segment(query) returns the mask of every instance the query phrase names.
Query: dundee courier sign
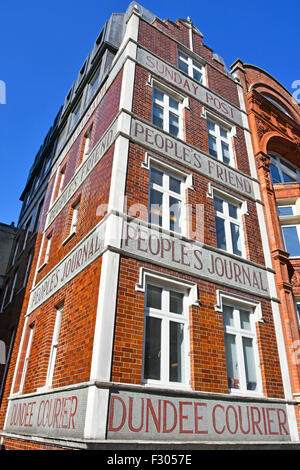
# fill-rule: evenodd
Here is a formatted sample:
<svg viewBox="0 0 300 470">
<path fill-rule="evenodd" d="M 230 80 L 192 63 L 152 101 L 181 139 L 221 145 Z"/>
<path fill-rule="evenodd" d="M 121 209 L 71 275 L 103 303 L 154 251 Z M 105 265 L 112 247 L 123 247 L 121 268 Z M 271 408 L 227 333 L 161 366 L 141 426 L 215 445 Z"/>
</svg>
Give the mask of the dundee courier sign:
<svg viewBox="0 0 300 470">
<path fill-rule="evenodd" d="M 188 395 L 179 397 L 166 395 L 120 391 L 116 393 L 112 392 L 110 398 L 110 403 L 107 439 L 179 440 L 200 441 L 218 440 L 281 441 L 291 441 L 286 409 L 284 405 L 264 403 L 260 403 L 254 400 L 250 402 L 234 400 L 219 400 L 203 398 L 198 399 L 192 398 Z"/>
<path fill-rule="evenodd" d="M 83 388 L 75 390 L 56 392 L 40 395 L 34 395 L 30 397 L 14 399 L 10 401 L 7 419 L 6 420 L 5 431 L 31 435 L 42 435 L 52 437 L 82 437 L 84 429 L 87 399 L 87 388 Z"/>
</svg>

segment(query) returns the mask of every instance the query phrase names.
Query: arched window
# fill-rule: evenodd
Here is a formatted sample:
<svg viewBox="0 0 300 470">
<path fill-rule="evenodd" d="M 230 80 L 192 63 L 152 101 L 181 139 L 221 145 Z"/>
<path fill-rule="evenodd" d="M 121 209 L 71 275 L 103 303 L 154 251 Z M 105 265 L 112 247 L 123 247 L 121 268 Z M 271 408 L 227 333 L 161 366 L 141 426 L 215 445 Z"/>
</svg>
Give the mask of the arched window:
<svg viewBox="0 0 300 470">
<path fill-rule="evenodd" d="M 269 96 L 263 93 L 262 94 L 263 96 L 275 106 L 281 111 L 288 116 L 292 118 L 292 117 L 284 107 L 279 103 L 275 100 Z"/>
<path fill-rule="evenodd" d="M 271 164 L 270 168 L 271 174 L 271 179 L 273 184 L 291 183 L 300 182 L 300 169 L 295 166 L 283 158 L 279 154 L 271 153 L 268 154 L 271 156 Z"/>
</svg>

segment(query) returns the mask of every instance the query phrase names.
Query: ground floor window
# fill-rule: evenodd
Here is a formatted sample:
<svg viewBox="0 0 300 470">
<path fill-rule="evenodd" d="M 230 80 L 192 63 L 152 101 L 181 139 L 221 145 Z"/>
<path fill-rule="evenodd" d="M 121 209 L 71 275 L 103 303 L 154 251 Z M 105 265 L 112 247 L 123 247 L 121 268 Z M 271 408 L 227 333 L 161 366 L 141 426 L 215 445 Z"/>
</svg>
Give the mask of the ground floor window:
<svg viewBox="0 0 300 470">
<path fill-rule="evenodd" d="M 228 384 L 229 390 L 234 391 L 238 390 L 242 392 L 252 391 L 259 392 L 258 369 L 258 357 L 256 349 L 256 337 L 254 317 L 252 310 L 232 305 L 223 304 L 223 311 L 224 331 L 227 374 Z"/>
<path fill-rule="evenodd" d="M 145 382 L 153 383 L 174 384 L 188 384 L 189 380 L 187 363 L 188 359 L 188 320 L 185 293 L 168 287 L 163 287 L 149 282 L 146 287 L 145 298 L 145 322 L 144 345 L 144 353 L 143 376 Z"/>
</svg>

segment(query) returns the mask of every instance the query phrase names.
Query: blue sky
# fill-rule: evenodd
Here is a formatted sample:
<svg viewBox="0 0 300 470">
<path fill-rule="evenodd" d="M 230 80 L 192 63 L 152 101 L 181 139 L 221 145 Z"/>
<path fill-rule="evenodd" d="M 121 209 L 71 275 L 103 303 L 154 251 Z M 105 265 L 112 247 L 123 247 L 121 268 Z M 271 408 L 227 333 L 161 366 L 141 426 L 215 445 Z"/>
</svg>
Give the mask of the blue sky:
<svg viewBox="0 0 300 470">
<path fill-rule="evenodd" d="M 77 0 L 14 0 L 0 0 L 0 79 L 6 83 L 6 104 L 0 104 L 0 222 L 9 224 L 13 221 L 17 222 L 21 205 L 19 198 L 24 187 L 31 164 L 56 115 L 105 21 L 112 12 L 124 12 L 131 1 L 112 0 L 105 2 L 90 0 L 84 2 Z M 204 35 L 204 42 L 225 59 L 228 68 L 238 58 L 263 68 L 280 81 L 292 93 L 292 82 L 300 79 L 299 54 L 299 20 L 300 6 L 299 1 L 293 0 L 284 5 L 270 0 L 246 2 L 234 0 L 224 1 L 216 0 L 208 2 L 186 0 L 182 2 L 175 0 L 171 2 L 160 0 L 147 0 L 138 2 L 162 19 L 170 18 L 175 21 L 179 17 L 190 18 Z"/>
</svg>

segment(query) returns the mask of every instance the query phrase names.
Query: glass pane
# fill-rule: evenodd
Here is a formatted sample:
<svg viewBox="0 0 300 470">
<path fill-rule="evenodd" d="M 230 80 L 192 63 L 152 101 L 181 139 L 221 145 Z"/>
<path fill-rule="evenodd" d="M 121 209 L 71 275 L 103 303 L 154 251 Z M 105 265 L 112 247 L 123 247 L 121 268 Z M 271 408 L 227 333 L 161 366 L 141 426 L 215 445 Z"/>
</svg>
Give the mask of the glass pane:
<svg viewBox="0 0 300 470">
<path fill-rule="evenodd" d="M 292 226 L 288 227 L 282 227 L 282 231 L 286 249 L 290 254 L 290 256 L 300 256 L 300 246 L 298 234 L 296 226 Z"/>
<path fill-rule="evenodd" d="M 170 291 L 170 306 L 169 308 L 171 313 L 182 314 L 183 312 L 183 294 L 178 292 L 172 291 Z"/>
<path fill-rule="evenodd" d="M 162 288 L 151 285 L 147 285 L 147 307 L 152 308 L 159 309 L 160 311 L 161 307 L 161 304 Z"/>
<path fill-rule="evenodd" d="M 173 382 L 182 382 L 183 372 L 183 331 L 184 329 L 183 324 L 176 322 L 170 322 L 170 344 L 169 355 L 170 359 L 169 376 L 169 380 Z"/>
<path fill-rule="evenodd" d="M 209 154 L 216 158 L 217 158 L 217 149 L 216 140 L 213 136 L 209 134 L 208 136 Z"/>
<path fill-rule="evenodd" d="M 163 129 L 163 108 L 155 103 L 153 105 L 153 113 L 152 120 L 153 124 L 154 124 L 162 129 Z"/>
<path fill-rule="evenodd" d="M 279 206 L 277 207 L 278 215 L 281 216 L 286 216 L 293 215 L 293 207 L 291 206 Z"/>
<path fill-rule="evenodd" d="M 227 248 L 226 244 L 225 229 L 225 225 L 224 220 L 218 217 L 215 218 L 216 224 L 216 229 L 217 247 L 224 250 L 228 249 Z"/>
<path fill-rule="evenodd" d="M 281 159 L 280 158 L 280 162 L 282 166 L 291 171 L 294 173 L 296 172 L 295 168 L 291 165 L 293 164 L 289 164 L 288 162 L 284 161 Z M 296 179 L 296 175 L 295 173 L 295 177 Z"/>
<path fill-rule="evenodd" d="M 198 69 L 194 68 L 193 69 L 193 78 L 200 83 L 202 83 L 202 74 Z"/>
<path fill-rule="evenodd" d="M 245 369 L 247 386 L 247 390 L 256 390 L 257 386 L 256 370 L 255 365 L 253 345 L 253 340 L 250 338 L 245 338 L 244 336 L 243 341 L 243 349 L 245 365 Z"/>
<path fill-rule="evenodd" d="M 91 81 L 90 84 L 88 95 L 88 99 L 90 99 L 93 95 L 98 85 L 99 71 L 98 71 L 94 76 Z"/>
<path fill-rule="evenodd" d="M 154 100 L 160 101 L 163 102 L 163 100 L 164 94 L 158 90 L 154 88 L 153 91 L 153 96 Z"/>
<path fill-rule="evenodd" d="M 238 217 L 238 210 L 237 206 L 234 205 L 230 203 L 228 203 L 229 211 L 229 216 L 235 219 L 239 218 Z"/>
<path fill-rule="evenodd" d="M 214 197 L 214 207 L 215 211 L 217 211 L 223 213 L 223 200 L 217 197 Z"/>
<path fill-rule="evenodd" d="M 151 177 L 150 175 L 151 182 L 156 184 L 160 186 L 164 185 L 163 184 L 163 172 L 160 171 L 154 168 L 151 168 Z"/>
<path fill-rule="evenodd" d="M 161 320 L 153 317 L 146 317 L 146 330 L 145 347 L 144 370 L 144 378 L 149 379 L 153 379 L 160 380 L 160 374 L 161 342 Z"/>
<path fill-rule="evenodd" d="M 240 229 L 241 228 L 237 225 L 232 223 L 230 223 L 231 232 L 232 244 L 233 253 L 240 256 L 242 255 L 241 248 Z"/>
<path fill-rule="evenodd" d="M 229 334 L 225 334 L 225 348 L 226 358 L 227 372 L 228 384 L 229 388 L 233 388 L 238 389 L 240 388 L 239 379 L 239 375 L 237 358 L 237 354 L 235 336 Z"/>
<path fill-rule="evenodd" d="M 175 110 L 178 110 L 179 102 L 171 97 L 169 97 L 169 106 Z"/>
<path fill-rule="evenodd" d="M 221 142 L 222 151 L 222 155 L 223 161 L 224 163 L 229 164 L 230 162 L 230 156 L 229 149 L 229 145 L 223 142 Z"/>
<path fill-rule="evenodd" d="M 233 307 L 228 306 L 224 305 L 223 310 L 223 317 L 224 325 L 234 327 L 234 326 Z"/>
<path fill-rule="evenodd" d="M 215 123 L 208 119 L 207 122 L 207 126 L 208 130 L 215 132 Z"/>
<path fill-rule="evenodd" d="M 178 136 L 179 132 L 179 118 L 178 116 L 173 114 L 174 113 L 170 113 L 169 116 L 169 132 L 176 137 Z"/>
<path fill-rule="evenodd" d="M 179 57 L 178 60 L 178 68 L 184 72 L 188 74 L 188 64 L 185 62 Z"/>
<path fill-rule="evenodd" d="M 281 183 L 281 179 L 278 168 L 273 164 L 271 164 L 270 167 L 271 179 L 273 184 L 280 183 Z"/>
<path fill-rule="evenodd" d="M 251 331 L 250 314 L 250 312 L 242 309 L 240 309 L 240 314 L 241 328 L 247 330 Z"/>
<path fill-rule="evenodd" d="M 221 137 L 227 138 L 228 135 L 227 130 L 220 126 L 220 133 Z"/>
<path fill-rule="evenodd" d="M 170 230 L 173 231 L 180 232 L 181 230 L 180 216 L 181 214 L 181 201 L 172 197 L 170 197 Z"/>
<path fill-rule="evenodd" d="M 179 194 L 181 193 L 181 180 L 178 179 L 174 177 L 170 176 L 169 181 L 169 188 L 170 190 Z"/>
<path fill-rule="evenodd" d="M 156 190 L 152 189 L 150 191 L 150 223 L 156 224 L 157 225 L 162 226 L 162 193 Z"/>
<path fill-rule="evenodd" d="M 298 181 L 295 179 L 297 178 L 294 178 L 290 176 L 284 172 L 282 172 L 283 177 L 283 181 L 287 183 L 292 182 Z"/>
</svg>

